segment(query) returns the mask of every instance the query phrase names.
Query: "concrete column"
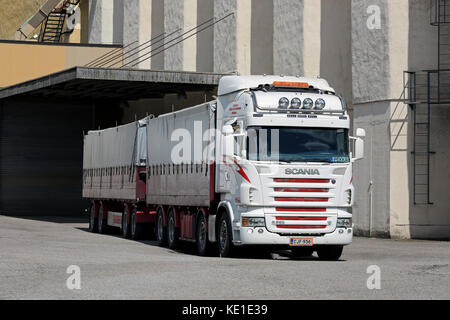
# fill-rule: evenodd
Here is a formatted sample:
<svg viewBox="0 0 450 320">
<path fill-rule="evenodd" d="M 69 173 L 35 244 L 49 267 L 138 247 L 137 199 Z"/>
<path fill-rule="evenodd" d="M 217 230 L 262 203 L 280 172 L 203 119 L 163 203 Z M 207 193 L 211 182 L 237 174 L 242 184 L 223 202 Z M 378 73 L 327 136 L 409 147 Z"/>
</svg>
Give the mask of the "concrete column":
<svg viewBox="0 0 450 320">
<path fill-rule="evenodd" d="M 273 20 L 274 22 L 273 0 L 252 0 L 251 35 L 251 74 L 273 74 L 274 49 L 274 39 L 273 35 L 274 29 Z"/>
<path fill-rule="evenodd" d="M 302 23 L 304 14 L 304 0 L 274 0 L 274 6 L 273 13 L 274 25 L 273 44 L 274 48 L 273 55 L 273 69 L 275 74 L 294 75 L 303 75 L 305 70 L 303 53 L 304 51 L 304 24 Z"/>
<path fill-rule="evenodd" d="M 164 29 L 167 34 L 179 28 L 183 29 L 179 34 L 184 33 L 184 0 L 164 0 Z M 183 48 L 185 44 L 182 42 L 170 48 L 168 47 L 180 40 L 176 40 L 168 44 L 164 53 L 164 69 L 176 71 L 183 70 Z M 166 42 L 170 41 L 174 37 L 171 37 L 166 40 Z"/>
<path fill-rule="evenodd" d="M 214 14 L 216 18 L 220 18 L 234 11 L 235 14 L 222 21 L 215 25 L 214 30 L 214 72 L 230 72 L 237 71 L 244 75 L 251 73 L 251 40 L 250 36 L 251 32 L 251 0 L 214 0 Z"/>
<path fill-rule="evenodd" d="M 352 0 L 351 8 L 352 20 L 352 66 L 354 117 L 354 128 L 361 127 L 366 129 L 367 135 L 366 139 L 365 158 L 354 165 L 354 179 L 356 188 L 354 213 L 355 232 L 361 234 L 371 234 L 377 236 L 389 236 L 390 230 L 390 142 L 389 129 L 391 113 L 390 89 L 390 64 L 389 13 L 388 0 Z M 374 17 L 370 8 L 376 12 Z"/>
<path fill-rule="evenodd" d="M 213 61 L 214 52 L 213 54 L 214 44 L 214 28 L 210 28 L 203 31 L 197 35 L 197 39 L 196 70 L 202 72 L 213 72 L 214 68 Z M 197 25 L 201 24 L 214 16 L 214 5 L 213 1 L 209 0 L 197 0 Z"/>
<path fill-rule="evenodd" d="M 197 61 L 196 57 L 197 53 L 197 45 L 198 33 L 183 42 L 183 71 L 197 71 Z M 197 0 L 184 0 L 184 8 L 183 12 L 184 20 L 183 27 L 184 25 L 184 30 L 189 30 L 193 28 L 198 25 L 197 21 L 198 21 L 197 15 L 198 11 L 197 7 L 198 3 Z"/>
<path fill-rule="evenodd" d="M 151 14 L 151 38 L 155 38 L 165 32 L 164 0 L 151 0 L 152 11 Z M 163 70 L 165 66 L 165 61 L 164 57 L 165 57 L 164 53 L 153 56 L 151 62 L 151 68 L 155 70 Z M 153 47 L 155 48 L 161 45 L 164 42 L 159 42 Z M 154 53 L 158 51 L 157 49 Z"/>
<path fill-rule="evenodd" d="M 151 44 L 143 44 L 151 39 L 151 16 L 152 8 L 150 0 L 130 0 L 123 3 L 124 22 L 123 25 L 123 43 L 126 48 L 124 50 L 124 64 L 129 63 L 129 67 L 149 69 L 151 63 L 149 57 L 151 48 L 143 49 Z"/>
<path fill-rule="evenodd" d="M 106 44 L 110 44 L 114 42 L 114 7 L 115 1 L 107 0 L 89 0 L 89 28 L 88 39 L 89 43 Z"/>
<path fill-rule="evenodd" d="M 319 77 L 321 73 L 320 67 L 321 59 L 321 1 L 313 0 L 304 0 L 303 25 L 304 34 L 303 37 L 304 44 L 303 49 L 304 76 L 309 77 Z"/>
</svg>

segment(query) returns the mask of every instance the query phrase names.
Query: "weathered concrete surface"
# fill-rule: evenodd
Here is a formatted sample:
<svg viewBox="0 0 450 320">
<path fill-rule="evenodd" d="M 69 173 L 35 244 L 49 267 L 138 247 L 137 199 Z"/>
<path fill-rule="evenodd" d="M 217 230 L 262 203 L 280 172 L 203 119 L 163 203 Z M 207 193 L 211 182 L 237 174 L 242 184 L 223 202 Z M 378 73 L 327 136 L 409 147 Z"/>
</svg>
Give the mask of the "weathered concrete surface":
<svg viewBox="0 0 450 320">
<path fill-rule="evenodd" d="M 294 75 L 303 75 L 305 70 L 303 58 L 304 28 L 303 24 L 304 8 L 304 2 L 296 0 L 274 0 L 274 11 L 273 15 L 274 21 L 274 32 L 273 36 L 274 54 L 274 64 L 273 69 L 275 74 Z"/>
<path fill-rule="evenodd" d="M 87 222 L 64 220 L 53 222 L 17 219 L 0 216 L 0 251 L 2 255 L 0 265 L 0 299 L 233 299 L 383 299 L 450 299 L 450 242 L 401 241 L 355 238 L 354 243 L 344 249 L 342 259 L 338 262 L 319 261 L 316 256 L 292 261 L 287 252 L 270 256 L 250 250 L 245 251 L 234 259 L 206 258 L 196 256 L 192 245 L 186 245 L 181 252 L 159 247 L 150 241 L 135 242 L 111 235 L 92 234 L 87 232 Z M 81 290 L 68 290 L 65 283 L 70 275 L 65 272 L 70 265 L 79 265 L 81 273 Z M 371 290 L 367 289 L 367 268 L 371 265 L 379 265 L 381 273 L 381 290 Z"/>
<path fill-rule="evenodd" d="M 320 58 L 320 73 L 321 77 L 325 78 L 336 91 L 343 94 L 350 107 L 352 104 L 352 65 L 351 42 L 351 0 L 322 0 L 321 11 Z"/>
<path fill-rule="evenodd" d="M 389 233 L 390 210 L 389 207 L 389 194 L 390 164 L 389 160 L 390 144 L 389 132 L 390 102 L 380 102 L 357 105 L 354 110 L 354 128 L 362 128 L 366 130 L 365 144 L 365 154 L 363 159 L 355 163 L 354 168 L 355 200 L 355 205 L 353 211 L 353 217 L 355 225 L 355 234 L 360 235 L 370 235 L 388 237 Z"/>
<path fill-rule="evenodd" d="M 102 44 L 110 44 L 114 43 L 114 9 L 115 1 L 107 0 L 89 0 L 89 28 L 88 39 L 89 43 Z"/>
<path fill-rule="evenodd" d="M 151 16 L 151 38 L 154 38 L 164 33 L 165 29 L 164 3 L 165 4 L 164 0 L 151 0 L 151 5 L 152 9 Z M 165 68 L 164 57 L 166 56 L 162 53 L 152 57 L 151 62 L 151 68 L 155 70 L 164 70 Z M 155 47 L 155 48 L 160 46 L 163 42 L 159 42 Z"/>
<path fill-rule="evenodd" d="M 222 21 L 214 26 L 214 72 L 230 72 L 237 71 L 237 14 L 235 14 Z M 214 17 L 222 17 L 231 12 L 237 12 L 237 0 L 214 0 Z"/>
<path fill-rule="evenodd" d="M 210 28 L 203 31 L 197 35 L 197 39 L 196 46 L 197 44 L 196 55 L 196 65 L 197 71 L 213 72 L 214 68 L 214 61 L 213 63 L 214 55 L 213 51 L 214 47 L 214 28 Z M 198 25 L 208 20 L 214 16 L 214 1 L 208 0 L 197 0 L 197 25 Z"/>
<path fill-rule="evenodd" d="M 251 5 L 251 13 L 252 11 L 251 20 L 251 74 L 273 74 L 274 47 L 273 46 L 274 41 L 273 34 L 274 29 L 273 0 L 252 0 Z"/>
<path fill-rule="evenodd" d="M 389 32 L 388 23 L 389 19 L 388 0 L 353 0 L 351 9 L 352 15 L 352 70 L 353 92 L 353 103 L 357 103 L 380 100 L 389 98 L 390 92 L 389 55 Z M 370 29 L 367 25 L 370 15 L 367 11 L 370 5 L 378 7 L 380 11 L 381 24 L 380 29 Z"/>
<path fill-rule="evenodd" d="M 180 28 L 182 31 L 178 35 L 182 33 L 188 31 L 184 29 L 184 0 L 170 0 L 164 2 L 164 31 L 168 34 Z M 170 48 L 167 48 L 172 45 L 178 41 L 174 41 L 167 44 L 166 49 L 164 53 L 164 70 L 170 70 L 179 71 L 183 70 L 183 55 L 184 41 Z M 168 42 L 175 37 L 170 38 L 165 41 Z"/>
</svg>

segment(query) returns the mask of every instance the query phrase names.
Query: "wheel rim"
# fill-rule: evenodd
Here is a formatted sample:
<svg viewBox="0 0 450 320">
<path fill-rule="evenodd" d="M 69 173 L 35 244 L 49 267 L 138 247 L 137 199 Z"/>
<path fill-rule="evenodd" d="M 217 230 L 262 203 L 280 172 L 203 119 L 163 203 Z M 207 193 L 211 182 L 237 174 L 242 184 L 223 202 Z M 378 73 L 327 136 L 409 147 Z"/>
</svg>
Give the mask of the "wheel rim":
<svg viewBox="0 0 450 320">
<path fill-rule="evenodd" d="M 228 236 L 227 225 L 227 224 L 225 220 L 223 220 L 221 224 L 220 233 L 220 245 L 223 251 L 226 246 Z"/>
<path fill-rule="evenodd" d="M 203 249 L 205 247 L 206 243 L 206 228 L 204 220 L 202 219 L 200 223 L 199 234 L 199 243 L 201 248 Z"/>
<path fill-rule="evenodd" d="M 160 214 L 158 215 L 157 230 L 158 240 L 161 241 L 163 236 L 163 226 L 162 215 Z"/>
</svg>

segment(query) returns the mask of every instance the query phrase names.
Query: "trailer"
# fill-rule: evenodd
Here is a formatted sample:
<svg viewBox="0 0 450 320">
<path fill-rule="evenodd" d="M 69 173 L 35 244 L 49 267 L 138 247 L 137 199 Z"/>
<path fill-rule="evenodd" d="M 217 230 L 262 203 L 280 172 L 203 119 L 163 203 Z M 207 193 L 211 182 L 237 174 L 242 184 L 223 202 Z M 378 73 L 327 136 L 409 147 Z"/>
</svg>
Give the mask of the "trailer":
<svg viewBox="0 0 450 320">
<path fill-rule="evenodd" d="M 352 163 L 362 158 L 364 130 L 356 129 L 356 137 L 349 136 L 350 120 L 343 97 L 337 95 L 325 80 L 299 77 L 264 76 L 226 76 L 221 79 L 216 100 L 179 111 L 144 119 L 123 126 L 90 132 L 85 136 L 83 197 L 91 200 L 90 217 L 90 231 L 104 233 L 110 227 L 119 227 L 124 237 L 136 239 L 152 233 L 160 245 L 175 249 L 181 241 L 195 242 L 199 255 L 208 255 L 215 246 L 220 256 L 231 256 L 236 246 L 260 245 L 291 249 L 294 255 L 307 256 L 316 251 L 321 259 L 336 260 L 341 256 L 343 247 L 352 242 L 353 230 L 351 209 L 354 197 Z"/>
</svg>

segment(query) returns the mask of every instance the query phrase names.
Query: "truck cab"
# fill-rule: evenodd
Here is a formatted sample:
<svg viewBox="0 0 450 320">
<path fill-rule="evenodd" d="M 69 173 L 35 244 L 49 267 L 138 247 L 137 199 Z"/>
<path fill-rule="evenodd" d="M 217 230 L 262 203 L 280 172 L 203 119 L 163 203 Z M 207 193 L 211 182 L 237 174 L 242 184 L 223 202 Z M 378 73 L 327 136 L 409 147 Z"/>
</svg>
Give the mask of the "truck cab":
<svg viewBox="0 0 450 320">
<path fill-rule="evenodd" d="M 220 195 L 220 203 L 213 223 L 216 227 L 210 238 L 218 241 L 219 251 L 225 256 L 235 245 L 272 245 L 287 246 L 300 255 L 309 255 L 316 250 L 321 259 L 339 259 L 343 246 L 352 243 L 353 229 L 351 209 L 354 201 L 352 163 L 362 158 L 364 130 L 358 128 L 356 137 L 349 136 L 350 120 L 343 96 L 338 96 L 325 80 L 316 78 L 270 76 L 228 76 L 222 78 L 219 85 L 217 104 L 217 127 L 220 132 L 220 139 L 216 139 L 216 193 Z"/>
</svg>

